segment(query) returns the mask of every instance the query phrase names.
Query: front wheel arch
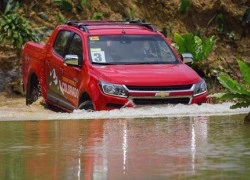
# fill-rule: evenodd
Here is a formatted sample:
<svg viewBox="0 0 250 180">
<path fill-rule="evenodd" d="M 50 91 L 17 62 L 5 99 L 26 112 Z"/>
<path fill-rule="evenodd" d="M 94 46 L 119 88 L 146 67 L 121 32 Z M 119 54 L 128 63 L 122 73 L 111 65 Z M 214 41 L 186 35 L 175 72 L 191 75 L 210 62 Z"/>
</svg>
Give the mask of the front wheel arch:
<svg viewBox="0 0 250 180">
<path fill-rule="evenodd" d="M 95 109 L 93 102 L 91 98 L 87 93 L 83 93 L 80 97 L 79 99 L 78 108 L 78 109 L 83 110 L 83 109 L 86 110 L 90 111 L 94 111 Z"/>
</svg>

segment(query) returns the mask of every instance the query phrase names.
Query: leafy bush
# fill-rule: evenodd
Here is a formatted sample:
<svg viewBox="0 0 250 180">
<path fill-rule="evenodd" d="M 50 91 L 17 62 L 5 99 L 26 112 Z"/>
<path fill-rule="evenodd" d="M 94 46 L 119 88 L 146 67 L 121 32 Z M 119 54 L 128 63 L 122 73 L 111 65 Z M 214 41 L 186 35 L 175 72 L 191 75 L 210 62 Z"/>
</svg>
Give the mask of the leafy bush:
<svg viewBox="0 0 250 180">
<path fill-rule="evenodd" d="M 237 108 L 246 107 L 250 106 L 250 66 L 241 60 L 238 60 L 238 64 L 242 75 L 244 80 L 244 83 L 241 84 L 229 77 L 225 75 L 220 75 L 218 78 L 219 81 L 225 88 L 229 90 L 230 91 L 226 93 L 219 96 L 220 99 L 229 99 L 233 100 L 235 99 L 238 101 L 232 106 L 231 107 L 232 109 Z"/>
<path fill-rule="evenodd" d="M 73 7 L 73 5 L 71 1 L 67 0 L 54 0 L 55 3 L 61 6 L 59 7 L 63 10 L 68 11 L 72 11 Z"/>
<path fill-rule="evenodd" d="M 19 2 L 15 0 L 8 0 L 4 11 L 4 14 L 13 13 L 17 12 L 17 11 L 19 7 Z"/>
<path fill-rule="evenodd" d="M 95 12 L 92 18 L 94 20 L 103 20 L 104 16 L 103 18 L 103 13 L 99 12 Z"/>
<path fill-rule="evenodd" d="M 26 20 L 19 14 L 18 15 L 17 11 L 19 7 L 19 2 L 14 0 L 9 0 L 6 6 L 4 13 L 0 18 L 0 44 L 4 44 L 3 45 L 7 44 L 12 46 L 20 50 L 23 44 L 28 41 L 33 40 L 31 41 L 36 41 L 38 40 L 35 33 L 34 32 L 30 27 L 30 23 Z"/>
<path fill-rule="evenodd" d="M 30 23 L 26 20 L 20 15 L 16 13 L 13 13 L 9 14 L 3 14 L 0 19 L 0 43 L 3 44 L 9 44 L 16 48 L 20 49 L 25 42 L 32 40 L 32 41 L 36 41 L 38 40 L 35 33 L 34 32 L 30 27 Z"/>
<path fill-rule="evenodd" d="M 190 0 L 180 0 L 180 2 L 179 11 L 183 13 L 187 12 L 190 6 Z"/>
<path fill-rule="evenodd" d="M 213 49 L 214 46 L 216 42 L 216 40 L 214 36 L 209 37 L 205 39 L 201 39 L 200 37 L 195 35 L 191 33 L 187 33 L 183 35 L 181 35 L 177 33 L 174 34 L 174 39 L 175 47 L 179 54 L 186 53 L 191 53 L 193 56 L 195 62 L 198 62 L 203 60 L 206 59 Z"/>
<path fill-rule="evenodd" d="M 90 0 L 80 0 L 80 5 L 82 8 L 87 7 L 91 6 L 90 5 Z"/>
</svg>

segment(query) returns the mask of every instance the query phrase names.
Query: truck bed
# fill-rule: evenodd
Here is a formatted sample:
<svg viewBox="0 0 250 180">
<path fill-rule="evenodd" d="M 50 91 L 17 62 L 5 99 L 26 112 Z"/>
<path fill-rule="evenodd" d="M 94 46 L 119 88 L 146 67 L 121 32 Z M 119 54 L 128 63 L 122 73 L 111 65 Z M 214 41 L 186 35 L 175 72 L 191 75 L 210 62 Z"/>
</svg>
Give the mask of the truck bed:
<svg viewBox="0 0 250 180">
<path fill-rule="evenodd" d="M 22 69 L 24 88 L 25 86 L 26 87 L 29 76 L 29 75 L 33 74 L 33 73 L 37 75 L 37 77 L 42 77 L 40 73 L 44 73 L 44 63 L 46 55 L 46 52 L 45 45 L 42 45 L 37 43 L 31 42 L 27 42 L 29 43 L 26 43 L 23 49 L 22 57 L 21 59 Z M 25 88 L 23 89 L 26 90 Z"/>
</svg>

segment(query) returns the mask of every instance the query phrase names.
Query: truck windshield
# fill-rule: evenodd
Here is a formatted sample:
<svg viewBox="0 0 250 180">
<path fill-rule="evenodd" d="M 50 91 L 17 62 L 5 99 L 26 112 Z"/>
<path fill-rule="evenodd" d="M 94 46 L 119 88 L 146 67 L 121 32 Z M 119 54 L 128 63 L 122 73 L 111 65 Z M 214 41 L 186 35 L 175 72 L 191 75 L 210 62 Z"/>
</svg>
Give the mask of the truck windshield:
<svg viewBox="0 0 250 180">
<path fill-rule="evenodd" d="M 92 63 L 95 64 L 113 65 L 120 64 L 175 64 L 179 63 L 168 44 L 164 40 L 161 36 L 157 35 L 152 36 L 152 35 L 119 35 L 114 36 L 89 36 L 89 51 Z"/>
</svg>

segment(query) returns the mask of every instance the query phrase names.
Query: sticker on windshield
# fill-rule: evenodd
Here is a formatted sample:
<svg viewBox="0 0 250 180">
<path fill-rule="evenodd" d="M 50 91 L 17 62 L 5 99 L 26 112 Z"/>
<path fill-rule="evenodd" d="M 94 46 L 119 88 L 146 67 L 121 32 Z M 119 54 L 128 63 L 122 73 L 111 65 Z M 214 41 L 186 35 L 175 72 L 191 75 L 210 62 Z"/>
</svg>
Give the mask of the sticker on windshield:
<svg viewBox="0 0 250 180">
<path fill-rule="evenodd" d="M 101 51 L 101 48 L 91 48 L 91 50 L 90 48 L 91 52 Z"/>
<path fill-rule="evenodd" d="M 91 53 L 92 61 L 96 63 L 105 63 L 106 62 L 105 55 L 104 51 L 91 51 Z"/>
<path fill-rule="evenodd" d="M 97 36 L 91 36 L 90 39 L 92 41 L 99 41 L 99 37 Z"/>
</svg>

